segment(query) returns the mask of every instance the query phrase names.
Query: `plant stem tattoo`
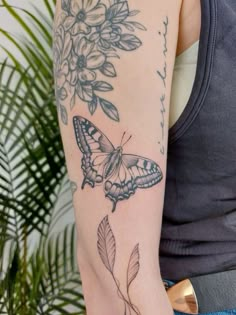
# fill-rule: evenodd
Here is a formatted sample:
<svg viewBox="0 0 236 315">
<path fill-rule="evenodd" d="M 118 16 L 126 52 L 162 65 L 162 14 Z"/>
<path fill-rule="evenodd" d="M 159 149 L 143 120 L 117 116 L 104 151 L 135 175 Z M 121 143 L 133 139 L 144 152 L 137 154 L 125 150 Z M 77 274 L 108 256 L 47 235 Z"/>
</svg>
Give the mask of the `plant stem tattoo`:
<svg viewBox="0 0 236 315">
<path fill-rule="evenodd" d="M 123 153 L 123 147 L 131 138 L 131 136 L 124 141 L 126 132 L 124 132 L 119 146 L 116 149 L 106 135 L 88 120 L 80 116 L 73 116 L 73 123 L 76 141 L 79 148 L 83 155 L 82 160 L 82 168 L 84 177 L 82 185 L 82 190 L 87 183 L 93 188 L 97 185 L 103 184 L 105 196 L 113 202 L 112 212 L 115 211 L 117 202 L 123 200 L 128 199 L 135 193 L 137 188 L 148 188 L 153 186 L 160 182 L 163 177 L 162 172 L 158 164 L 150 159 L 137 155 Z"/>
<path fill-rule="evenodd" d="M 77 190 L 77 183 L 73 181 L 70 181 L 70 185 L 71 191 L 73 196 L 74 194 Z"/>
<path fill-rule="evenodd" d="M 164 21 L 163 22 L 164 30 L 163 32 L 159 32 L 159 35 L 161 35 L 163 39 L 163 52 L 162 52 L 164 60 L 164 63 L 162 71 L 157 70 L 157 72 L 162 82 L 164 87 L 164 91 L 160 97 L 160 106 L 161 120 L 160 124 L 161 128 L 161 139 L 158 143 L 161 145 L 160 150 L 161 154 L 165 155 L 164 140 L 165 120 L 165 112 L 166 114 L 165 105 L 165 100 L 166 96 L 165 91 L 166 87 L 167 69 L 167 64 L 166 60 L 168 49 L 167 44 L 167 40 L 168 30 L 169 20 L 167 16 L 166 16 Z"/>
<path fill-rule="evenodd" d="M 120 0 L 61 0 L 62 14 L 55 21 L 53 53 L 54 51 L 54 73 L 56 88 L 56 97 L 61 119 L 64 124 L 68 124 L 68 118 L 66 106 L 62 104 L 65 100 L 70 103 L 71 108 L 75 105 L 77 97 L 87 104 L 90 114 L 93 115 L 99 105 L 104 113 L 112 120 L 119 121 L 119 114 L 116 106 L 109 101 L 99 96 L 100 93 L 107 92 L 113 90 L 112 85 L 106 81 L 102 81 L 102 77 L 113 78 L 117 75 L 113 63 L 111 62 L 112 58 L 120 58 L 119 51 L 130 51 L 135 50 L 140 47 L 142 43 L 139 38 L 131 33 L 137 30 L 147 30 L 143 25 L 135 21 L 129 19 L 138 14 L 139 10 L 129 10 L 128 1 Z"/>
<path fill-rule="evenodd" d="M 110 273 L 114 281 L 117 288 L 117 292 L 119 297 L 124 303 L 124 315 L 130 315 L 134 314 L 141 315 L 141 314 L 137 307 L 132 303 L 130 295 L 130 287 L 132 283 L 136 277 L 138 273 L 140 266 L 139 244 L 136 244 L 130 256 L 128 265 L 127 269 L 126 286 L 126 294 L 121 291 L 119 280 L 115 276 L 114 272 L 114 268 L 116 256 L 116 243 L 114 235 L 108 220 L 108 216 L 106 216 L 99 225 L 97 232 L 97 238 L 98 236 L 97 245 L 98 251 L 101 259 L 103 263 L 106 268 Z"/>
</svg>

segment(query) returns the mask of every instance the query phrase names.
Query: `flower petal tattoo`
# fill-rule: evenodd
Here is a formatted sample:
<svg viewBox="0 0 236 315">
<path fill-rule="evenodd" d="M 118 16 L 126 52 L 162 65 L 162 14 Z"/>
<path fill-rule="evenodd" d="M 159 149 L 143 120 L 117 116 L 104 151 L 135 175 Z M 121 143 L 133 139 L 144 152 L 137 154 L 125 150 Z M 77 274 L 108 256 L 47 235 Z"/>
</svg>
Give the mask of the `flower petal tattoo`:
<svg viewBox="0 0 236 315">
<path fill-rule="evenodd" d="M 82 168 L 84 177 L 82 185 L 82 190 L 87 183 L 93 188 L 97 185 L 103 185 L 105 196 L 113 202 L 112 212 L 115 211 L 117 202 L 123 200 L 128 199 L 135 193 L 138 188 L 149 188 L 155 185 L 161 181 L 163 177 L 162 172 L 157 163 L 147 158 L 137 155 L 123 153 L 123 147 L 130 139 L 130 137 L 124 141 L 125 133 L 124 133 L 119 146 L 115 148 L 108 138 L 93 124 L 88 120 L 80 116 L 73 116 L 73 123 L 76 141 L 79 148 L 83 155 L 82 160 Z"/>
<path fill-rule="evenodd" d="M 98 252 L 103 263 L 106 268 L 110 273 L 112 277 L 117 288 L 117 293 L 119 297 L 124 303 L 124 315 L 128 314 L 131 315 L 141 315 L 139 309 L 132 303 L 130 295 L 130 288 L 131 284 L 137 276 L 139 269 L 140 265 L 139 244 L 136 244 L 130 256 L 128 265 L 127 270 L 126 294 L 121 290 L 119 281 L 116 277 L 114 272 L 114 268 L 116 256 L 116 244 L 115 237 L 112 230 L 108 220 L 108 216 L 106 216 L 99 225 L 97 232 L 98 239 L 97 242 L 97 246 Z"/>
<path fill-rule="evenodd" d="M 119 51 L 130 51 L 138 49 L 142 43 L 136 35 L 132 34 L 137 30 L 147 30 L 142 24 L 130 19 L 140 12 L 136 10 L 131 11 L 128 5 L 128 1 L 120 0 L 111 1 L 101 0 L 61 0 L 62 13 L 55 20 L 53 49 L 54 71 L 57 104 L 61 119 L 64 124 L 68 124 L 67 103 L 72 108 L 75 104 L 77 98 L 87 104 L 90 114 L 93 115 L 99 105 L 104 113 L 111 119 L 115 121 L 119 121 L 119 113 L 115 105 L 102 97 L 98 96 L 97 92 L 108 92 L 113 90 L 113 86 L 106 81 L 97 79 L 102 76 L 112 78 L 116 77 L 116 71 L 112 62 L 112 58 L 120 58 Z"/>
</svg>

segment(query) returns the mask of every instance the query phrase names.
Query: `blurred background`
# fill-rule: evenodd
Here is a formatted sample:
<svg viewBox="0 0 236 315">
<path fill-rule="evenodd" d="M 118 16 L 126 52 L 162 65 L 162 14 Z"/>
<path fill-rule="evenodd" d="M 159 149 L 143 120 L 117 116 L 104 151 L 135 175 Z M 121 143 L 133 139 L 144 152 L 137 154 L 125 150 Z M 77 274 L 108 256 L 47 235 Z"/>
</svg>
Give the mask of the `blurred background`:
<svg viewBox="0 0 236 315">
<path fill-rule="evenodd" d="M 52 26 L 55 4 L 55 0 L 0 0 L 0 314 L 24 315 L 31 314 L 85 314 L 85 310 L 81 287 L 81 283 L 76 260 L 76 250 L 75 246 L 76 234 L 72 201 L 73 185 L 68 179 L 58 124 L 54 93 L 52 57 Z"/>
</svg>

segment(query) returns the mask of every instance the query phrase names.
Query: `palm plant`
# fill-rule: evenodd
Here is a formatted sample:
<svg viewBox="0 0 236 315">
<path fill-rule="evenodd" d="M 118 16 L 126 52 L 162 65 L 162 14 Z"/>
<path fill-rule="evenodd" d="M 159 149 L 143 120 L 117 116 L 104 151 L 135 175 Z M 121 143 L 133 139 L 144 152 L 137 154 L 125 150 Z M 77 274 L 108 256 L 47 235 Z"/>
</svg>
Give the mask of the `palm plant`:
<svg viewBox="0 0 236 315">
<path fill-rule="evenodd" d="M 5 30 L 1 29 L 0 34 L 6 38 L 14 48 L 10 50 L 0 44 L 0 49 L 5 51 L 8 57 L 0 63 L 0 230 L 0 314 L 16 315 L 41 314 L 84 314 L 85 309 L 81 289 L 81 283 L 75 257 L 75 224 L 68 224 L 60 233 L 53 233 L 53 229 L 60 218 L 68 212 L 72 206 L 70 191 L 70 183 L 67 177 L 64 157 L 57 119 L 57 113 L 54 96 L 52 56 L 51 52 L 52 40 L 52 25 L 55 0 L 38 0 L 37 4 L 44 5 L 48 13 L 44 16 L 36 6 L 29 11 L 8 4 L 7 0 L 2 0 L 1 10 L 7 10 L 18 23 L 21 30 L 20 35 L 14 36 Z M 20 53 L 23 61 L 19 62 L 16 55 Z"/>
</svg>

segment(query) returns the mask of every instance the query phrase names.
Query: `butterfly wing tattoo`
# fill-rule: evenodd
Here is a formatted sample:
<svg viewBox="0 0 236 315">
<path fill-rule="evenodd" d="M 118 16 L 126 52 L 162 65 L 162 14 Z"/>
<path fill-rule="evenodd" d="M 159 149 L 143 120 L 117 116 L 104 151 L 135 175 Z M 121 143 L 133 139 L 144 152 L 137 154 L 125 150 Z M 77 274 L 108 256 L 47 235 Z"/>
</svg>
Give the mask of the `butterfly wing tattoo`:
<svg viewBox="0 0 236 315">
<path fill-rule="evenodd" d="M 117 202 L 123 200 L 128 199 L 136 192 L 137 188 L 148 188 L 153 186 L 160 182 L 163 177 L 162 172 L 158 164 L 151 160 L 141 156 L 129 154 L 123 154 L 123 149 L 122 145 L 115 148 L 108 138 L 93 124 L 88 120 L 80 116 L 73 117 L 73 122 L 76 140 L 79 148 L 83 155 L 82 160 L 82 168 L 84 177 L 81 189 L 87 184 L 94 188 L 97 185 L 103 184 L 105 196 L 111 200 L 113 204 L 112 212 L 115 211 Z"/>
<path fill-rule="evenodd" d="M 89 121 L 85 118 L 78 116 L 73 117 L 73 122 L 77 144 L 79 148 L 83 155 L 82 160 L 82 167 L 84 178 L 82 185 L 82 190 L 86 183 L 93 187 L 98 184 L 102 183 L 104 178 L 103 171 L 106 161 L 109 156 L 115 149 L 113 145 L 103 133 Z"/>
</svg>

